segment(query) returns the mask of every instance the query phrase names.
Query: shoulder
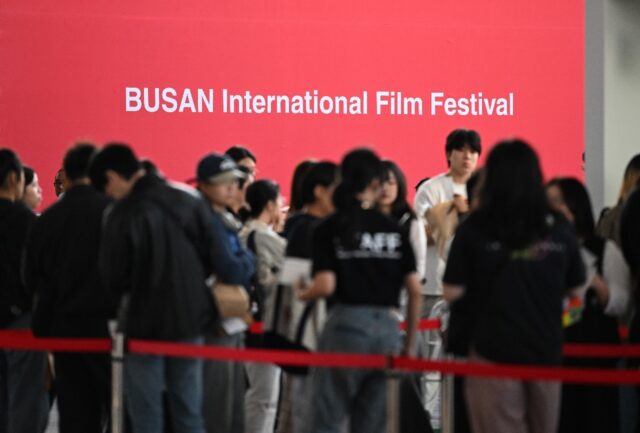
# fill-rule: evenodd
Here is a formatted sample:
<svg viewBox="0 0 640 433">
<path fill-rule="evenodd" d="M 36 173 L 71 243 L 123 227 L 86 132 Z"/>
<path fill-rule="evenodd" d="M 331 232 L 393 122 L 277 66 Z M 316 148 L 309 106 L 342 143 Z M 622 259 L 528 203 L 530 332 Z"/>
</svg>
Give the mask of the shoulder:
<svg viewBox="0 0 640 433">
<path fill-rule="evenodd" d="M 427 181 L 420 187 L 427 191 L 439 191 L 443 189 L 447 185 L 453 183 L 451 176 L 447 173 L 441 173 Z"/>
</svg>

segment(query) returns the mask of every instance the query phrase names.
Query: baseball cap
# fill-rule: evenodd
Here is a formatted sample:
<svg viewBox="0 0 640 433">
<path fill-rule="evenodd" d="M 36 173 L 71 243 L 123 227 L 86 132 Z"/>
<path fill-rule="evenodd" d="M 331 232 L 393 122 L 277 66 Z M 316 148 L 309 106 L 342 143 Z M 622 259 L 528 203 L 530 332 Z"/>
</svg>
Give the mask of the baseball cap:
<svg viewBox="0 0 640 433">
<path fill-rule="evenodd" d="M 205 183 L 221 183 L 234 180 L 244 179 L 246 176 L 238 167 L 234 160 L 227 156 L 215 153 L 211 153 L 202 158 L 198 164 L 196 172 L 196 177 L 195 181 Z"/>
</svg>

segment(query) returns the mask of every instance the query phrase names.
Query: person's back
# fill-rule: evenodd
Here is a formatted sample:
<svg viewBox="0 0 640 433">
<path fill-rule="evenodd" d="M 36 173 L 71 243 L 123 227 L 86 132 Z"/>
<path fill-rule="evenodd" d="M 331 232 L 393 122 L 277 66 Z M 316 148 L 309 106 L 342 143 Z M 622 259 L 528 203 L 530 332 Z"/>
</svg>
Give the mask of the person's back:
<svg viewBox="0 0 640 433">
<path fill-rule="evenodd" d="M 134 153 L 127 145 L 109 144 L 93 158 L 90 172 L 91 180 L 95 187 L 117 200 L 106 213 L 100 256 L 100 273 L 107 288 L 122 301 L 121 308 L 128 308 L 120 315 L 125 317 L 125 322 L 118 324 L 128 337 L 167 340 L 199 345 L 204 341 L 205 325 L 214 319 L 217 311 L 205 283 L 212 266 L 211 256 L 215 245 L 209 210 L 198 196 L 172 186 L 157 176 L 145 173 Z M 128 408 L 134 431 L 161 433 L 164 429 L 164 411 L 161 394 L 166 390 L 169 400 L 173 430 L 188 433 L 205 433 L 202 412 L 202 359 L 127 354 L 125 358 L 125 385 Z"/>
<path fill-rule="evenodd" d="M 542 174 L 537 155 L 531 146 L 520 140 L 506 140 L 496 145 L 488 156 L 478 207 L 459 228 L 451 246 L 444 278 L 444 298 L 452 304 L 448 334 L 448 349 L 478 362 L 555 365 L 560 365 L 563 333 L 561 320 L 563 297 L 581 285 L 586 277 L 576 237 L 566 221 L 551 214 L 542 182 Z M 553 382 L 469 377 L 465 379 L 466 399 L 474 433 L 495 433 L 519 431 L 556 433 L 560 401 L 560 384 Z"/>
<path fill-rule="evenodd" d="M 213 302 L 206 289 L 205 280 L 210 270 L 208 244 L 211 240 L 211 234 L 207 229 L 210 217 L 208 209 L 198 197 L 173 187 L 155 176 L 145 176 L 138 181 L 131 194 L 116 204 L 107 216 L 104 235 L 105 253 L 102 257 L 103 261 L 104 277 L 108 285 L 119 295 L 127 291 L 131 292 L 126 330 L 130 337 L 176 340 L 193 337 L 200 334 L 211 317 L 213 310 Z M 135 247 L 128 251 L 119 249 L 120 242 L 131 242 Z M 131 272 L 130 276 L 122 272 L 128 268 Z"/>
<path fill-rule="evenodd" d="M 0 328 L 27 330 L 30 326 L 32 305 L 32 295 L 23 282 L 21 276 L 25 246 L 29 229 L 36 217 L 21 201 L 24 193 L 24 172 L 22 163 L 17 155 L 11 149 L 0 149 Z M 48 397 L 45 390 L 46 372 L 46 355 L 40 352 L 0 349 L 0 431 L 19 432 L 26 431 L 40 433 L 46 426 L 48 411 Z"/>
<path fill-rule="evenodd" d="M 2 300 L 1 327 L 6 327 L 17 318 L 31 310 L 31 300 L 21 280 L 20 273 L 22 252 L 30 226 L 36 217 L 24 204 L 14 202 L 0 198 L 0 279 L 2 286 L 0 294 Z"/>
<path fill-rule="evenodd" d="M 103 287 L 98 274 L 98 252 L 100 243 L 102 223 L 102 214 L 110 202 L 108 198 L 89 185 L 78 185 L 70 188 L 62 198 L 43 213 L 41 217 L 35 222 L 31 233 L 27 256 L 27 266 L 26 277 L 38 295 L 34 310 L 33 328 L 36 335 L 77 337 L 82 336 L 107 336 L 107 321 L 115 315 L 115 300 Z"/>
<path fill-rule="evenodd" d="M 567 292 L 566 274 L 570 271 L 574 286 L 581 280 L 581 264 L 570 262 L 571 257 L 580 259 L 578 247 L 571 226 L 559 217 L 550 220 L 549 231 L 545 237 L 533 241 L 529 246 L 510 250 L 497 240 L 488 235 L 479 215 L 473 213 L 458 229 L 447 267 L 445 281 L 449 284 L 461 284 L 466 286 L 465 297 L 478 308 L 481 319 L 476 321 L 471 336 L 475 351 L 485 358 L 495 362 L 556 365 L 560 363 L 562 340 L 562 301 Z"/>
<path fill-rule="evenodd" d="M 35 222 L 30 234 L 26 257 L 25 277 L 32 292 L 36 293 L 32 325 L 33 333 L 39 336 L 78 337 L 108 337 L 108 320 L 115 316 L 116 301 L 105 289 L 100 279 L 98 269 L 98 256 L 100 244 L 103 212 L 111 200 L 90 186 L 87 173 L 90 159 L 95 153 L 95 146 L 88 144 L 80 144 L 69 150 L 64 159 L 66 192 L 62 198 L 44 212 Z M 64 433 L 98 431 L 107 427 L 110 402 L 110 358 L 105 354 L 97 354 L 54 352 L 55 386 L 58 400 L 60 432 Z"/>
</svg>

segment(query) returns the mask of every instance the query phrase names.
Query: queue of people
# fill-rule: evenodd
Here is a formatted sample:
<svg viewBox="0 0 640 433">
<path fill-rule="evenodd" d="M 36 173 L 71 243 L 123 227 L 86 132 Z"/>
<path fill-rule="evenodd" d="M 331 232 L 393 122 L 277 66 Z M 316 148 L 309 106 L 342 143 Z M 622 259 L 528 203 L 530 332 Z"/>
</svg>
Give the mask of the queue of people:
<svg viewBox="0 0 640 433">
<path fill-rule="evenodd" d="M 305 351 L 386 354 L 440 358 L 445 351 L 476 362 L 550 366 L 561 365 L 616 368 L 623 360 L 575 360 L 562 358 L 563 342 L 620 343 L 619 325 L 630 325 L 630 340 L 640 342 L 640 322 L 636 310 L 640 275 L 640 154 L 630 161 L 618 202 L 596 221 L 584 183 L 571 177 L 545 181 L 535 149 L 523 140 L 505 140 L 494 145 L 481 169 L 476 166 L 483 147 L 478 132 L 457 128 L 445 138 L 446 171 L 419 184 L 413 206 L 408 203 L 408 183 L 399 165 L 363 147 L 352 150 L 339 162 L 305 160 L 296 167 L 287 209 L 278 183 L 260 177 L 255 154 L 241 146 L 203 156 L 194 168 L 194 178 L 182 184 L 167 179 L 151 161 L 140 159 L 128 144 L 110 143 L 100 148 L 86 142 L 70 147 L 54 180 L 58 200 L 39 215 L 35 213 L 43 199 L 38 177 L 11 149 L 0 149 L 0 328 L 30 330 L 37 336 L 105 338 L 118 329 L 131 338 L 228 347 L 284 348 Z M 134 354 L 125 355 L 126 430 L 136 433 L 280 433 L 385 432 L 386 379 L 378 370 L 307 368 Z M 57 400 L 60 432 L 103 432 L 110 427 L 110 367 L 106 354 L 29 352 L 5 349 L 0 351 L 0 432 L 44 432 L 53 399 Z M 530 432 L 534 433 L 622 431 L 620 387 L 469 377 L 457 380 L 455 432 Z M 441 424 L 437 381 L 428 373 L 412 379 L 409 394 L 424 411 L 425 426 L 400 408 L 409 431 L 439 431 Z M 445 331 L 420 334 L 415 329 L 420 318 L 442 317 Z M 247 333 L 253 321 L 264 323 L 264 333 L 258 336 Z M 401 333 L 398 321 L 408 324 Z"/>
</svg>

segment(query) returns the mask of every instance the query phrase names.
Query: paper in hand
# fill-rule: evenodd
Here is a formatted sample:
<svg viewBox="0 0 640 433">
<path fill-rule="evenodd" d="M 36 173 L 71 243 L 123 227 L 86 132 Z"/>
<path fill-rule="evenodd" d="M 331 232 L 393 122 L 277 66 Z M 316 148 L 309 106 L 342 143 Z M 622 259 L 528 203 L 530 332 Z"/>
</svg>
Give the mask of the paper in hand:
<svg viewBox="0 0 640 433">
<path fill-rule="evenodd" d="M 310 278 L 311 270 L 311 260 L 292 257 L 287 257 L 284 262 L 280 276 L 280 283 L 286 285 L 293 285 L 297 283 L 302 279 L 306 279 Z"/>
</svg>

